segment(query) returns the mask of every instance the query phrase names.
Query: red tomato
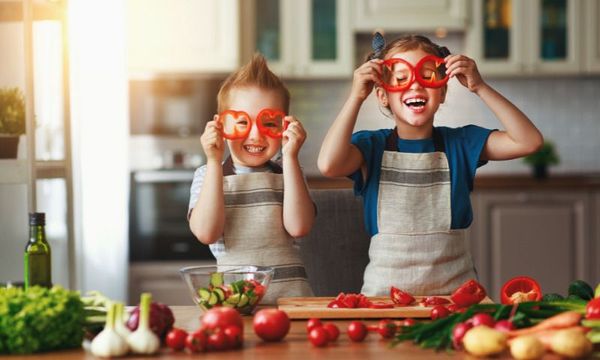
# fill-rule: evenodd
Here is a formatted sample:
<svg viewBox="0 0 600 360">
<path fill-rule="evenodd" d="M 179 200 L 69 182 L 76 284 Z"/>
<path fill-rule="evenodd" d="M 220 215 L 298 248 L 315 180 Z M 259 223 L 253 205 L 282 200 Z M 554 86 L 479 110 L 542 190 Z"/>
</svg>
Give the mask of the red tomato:
<svg viewBox="0 0 600 360">
<path fill-rule="evenodd" d="M 479 313 L 477 314 L 476 314 L 471 318 L 469 322 L 475 327 L 481 325 L 486 326 L 492 328 L 494 328 L 495 325 L 495 321 L 491 315 L 486 313 Z"/>
<path fill-rule="evenodd" d="M 594 298 L 587 303 L 586 308 L 586 319 L 600 319 L 600 298 Z"/>
<path fill-rule="evenodd" d="M 415 325 L 416 321 L 414 319 L 410 318 L 406 318 L 400 322 L 400 326 L 405 327 L 411 326 Z"/>
<path fill-rule="evenodd" d="M 445 307 L 442 305 L 437 305 L 432 308 L 430 315 L 432 320 L 434 320 L 444 318 L 450 315 L 450 311 Z"/>
<path fill-rule="evenodd" d="M 243 321 L 241 315 L 235 309 L 226 307 L 217 307 L 209 310 L 202 316 L 201 321 L 202 326 L 207 329 L 214 330 L 219 328 L 224 329 L 230 325 L 234 325 L 238 327 L 243 330 Z"/>
<path fill-rule="evenodd" d="M 340 332 L 338 327 L 334 324 L 332 323 L 328 323 L 323 325 L 323 327 L 327 332 L 329 341 L 333 342 L 336 341 L 339 336 Z"/>
<path fill-rule="evenodd" d="M 309 332 L 308 337 L 313 346 L 320 347 L 326 346 L 329 340 L 329 335 L 327 330 L 323 327 L 315 327 Z"/>
<path fill-rule="evenodd" d="M 306 326 L 307 332 L 309 332 L 314 328 L 323 326 L 323 325 L 320 319 L 316 318 L 311 318 L 307 321 L 307 325 Z"/>
<path fill-rule="evenodd" d="M 377 332 L 382 336 L 380 337 L 387 339 L 391 338 L 395 335 L 397 328 L 396 324 L 391 321 L 392 320 L 386 319 L 384 319 L 379 321 L 377 328 Z"/>
<path fill-rule="evenodd" d="M 207 346 L 209 350 L 219 351 L 228 349 L 229 345 L 227 337 L 223 329 L 219 328 L 207 337 Z"/>
<path fill-rule="evenodd" d="M 185 346 L 190 352 L 194 353 L 206 351 L 207 347 L 207 337 L 203 329 L 199 329 L 197 332 L 191 333 L 186 337 Z"/>
<path fill-rule="evenodd" d="M 186 339 L 188 335 L 187 331 L 177 328 L 173 328 L 167 335 L 165 340 L 168 347 L 176 351 L 180 351 L 184 349 L 186 343 Z"/>
<path fill-rule="evenodd" d="M 486 297 L 486 292 L 482 285 L 472 279 L 467 281 L 457 288 L 450 297 L 453 302 L 459 307 L 467 307 L 474 304 L 478 303 Z"/>
<path fill-rule="evenodd" d="M 390 296 L 392 300 L 395 304 L 406 306 L 410 305 L 411 304 L 415 301 L 415 298 L 409 293 L 399 289 L 392 286 L 390 290 Z"/>
<path fill-rule="evenodd" d="M 290 328 L 290 320 L 287 314 L 283 311 L 276 309 L 262 309 L 255 314 L 253 321 L 254 332 L 262 339 L 266 341 L 280 341 L 286 336 Z"/>
<path fill-rule="evenodd" d="M 360 342 L 364 340 L 367 334 L 367 328 L 363 322 L 359 321 L 352 321 L 349 325 L 347 331 L 347 333 L 350 339 L 355 342 Z"/>
<path fill-rule="evenodd" d="M 542 291 L 539 283 L 532 278 L 525 276 L 517 276 L 507 281 L 501 288 L 501 304 L 511 304 L 532 301 L 538 301 L 542 299 Z"/>
<path fill-rule="evenodd" d="M 238 348 L 242 346 L 243 344 L 243 334 L 242 329 L 241 329 L 237 326 L 233 325 L 229 325 L 231 326 L 227 326 L 224 330 L 224 333 L 226 337 L 230 348 Z"/>
</svg>

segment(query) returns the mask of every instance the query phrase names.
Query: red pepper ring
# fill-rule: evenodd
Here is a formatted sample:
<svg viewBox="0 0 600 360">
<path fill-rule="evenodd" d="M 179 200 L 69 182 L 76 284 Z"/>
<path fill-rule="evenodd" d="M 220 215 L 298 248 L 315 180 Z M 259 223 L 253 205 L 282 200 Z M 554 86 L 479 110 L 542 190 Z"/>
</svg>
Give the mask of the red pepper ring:
<svg viewBox="0 0 600 360">
<path fill-rule="evenodd" d="M 229 110 L 225 110 L 218 115 L 218 119 L 223 125 L 223 137 L 229 140 L 237 140 L 246 138 L 251 130 L 252 124 L 252 120 L 249 114 L 244 111 Z M 281 138 L 283 132 L 287 129 L 289 122 L 285 120 L 285 114 L 283 111 L 274 109 L 262 109 L 254 120 L 260 133 L 271 138 Z"/>
<path fill-rule="evenodd" d="M 542 291 L 538 282 L 531 277 L 523 276 L 517 276 L 507 281 L 501 288 L 501 304 L 511 304 L 529 301 L 538 301 L 542 299 Z"/>
<path fill-rule="evenodd" d="M 467 307 L 471 305 L 476 304 L 483 300 L 486 296 L 486 291 L 481 284 L 476 281 L 472 279 L 467 281 L 457 288 L 450 297 L 453 302 L 459 307 Z"/>
<path fill-rule="evenodd" d="M 447 84 L 449 77 L 445 70 L 445 60 L 433 55 L 428 55 L 424 57 L 414 66 L 407 61 L 401 58 L 390 58 L 385 60 L 382 64 L 382 70 L 384 74 L 382 87 L 389 92 L 398 92 L 407 90 L 416 81 L 422 86 L 428 88 L 440 88 Z M 389 83 L 389 76 L 394 75 L 394 66 L 401 66 L 404 71 L 403 76 L 406 75 L 407 77 L 400 79 L 401 84 L 393 84 Z M 425 68 L 429 77 L 424 76 L 422 69 L 428 64 L 434 64 L 434 69 Z M 384 75 L 387 69 L 388 75 Z"/>
</svg>

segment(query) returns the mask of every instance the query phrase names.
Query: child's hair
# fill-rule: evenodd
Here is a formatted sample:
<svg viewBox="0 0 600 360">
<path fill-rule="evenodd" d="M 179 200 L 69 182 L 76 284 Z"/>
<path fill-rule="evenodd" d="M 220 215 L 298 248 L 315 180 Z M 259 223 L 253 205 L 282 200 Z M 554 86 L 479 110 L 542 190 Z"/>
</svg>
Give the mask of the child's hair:
<svg viewBox="0 0 600 360">
<path fill-rule="evenodd" d="M 439 57 L 444 58 L 450 54 L 449 50 L 446 47 L 440 46 L 434 43 L 427 37 L 420 35 L 405 35 L 387 44 L 380 53 L 378 57 L 384 59 L 389 55 L 399 52 L 420 49 L 424 50 L 426 52 Z M 375 58 L 375 50 L 367 55 L 367 60 Z"/>
<path fill-rule="evenodd" d="M 221 112 L 228 109 L 228 105 L 229 95 L 232 89 L 236 88 L 254 86 L 266 90 L 272 90 L 277 92 L 281 95 L 284 102 L 284 110 L 287 114 L 289 111 L 290 95 L 289 91 L 280 79 L 272 72 L 268 68 L 265 58 L 260 53 L 255 53 L 250 62 L 245 65 L 235 72 L 229 75 L 223 83 L 218 93 L 217 98 L 218 111 Z"/>
</svg>

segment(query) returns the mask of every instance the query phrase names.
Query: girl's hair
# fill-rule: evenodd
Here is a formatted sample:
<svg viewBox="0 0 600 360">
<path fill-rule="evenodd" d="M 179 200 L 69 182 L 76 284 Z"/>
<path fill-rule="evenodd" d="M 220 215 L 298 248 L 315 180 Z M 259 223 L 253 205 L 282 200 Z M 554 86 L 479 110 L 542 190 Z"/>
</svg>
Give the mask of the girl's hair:
<svg viewBox="0 0 600 360">
<path fill-rule="evenodd" d="M 421 49 L 426 52 L 439 57 L 444 58 L 450 54 L 449 50 L 446 47 L 440 46 L 434 43 L 427 37 L 420 35 L 405 35 L 391 42 L 384 47 L 378 57 L 384 59 L 395 53 L 400 52 Z M 375 52 L 373 51 L 367 55 L 367 60 L 375 58 Z"/>
<path fill-rule="evenodd" d="M 249 87 L 255 86 L 261 89 L 268 90 L 272 90 L 278 92 L 281 96 L 284 102 L 284 110 L 287 114 L 289 111 L 290 95 L 289 91 L 280 79 L 274 73 L 269 70 L 265 59 L 261 54 L 255 53 L 250 62 L 245 65 L 235 72 L 229 75 L 222 84 L 217 96 L 218 113 L 228 109 L 228 105 L 229 95 L 234 88 Z"/>
</svg>

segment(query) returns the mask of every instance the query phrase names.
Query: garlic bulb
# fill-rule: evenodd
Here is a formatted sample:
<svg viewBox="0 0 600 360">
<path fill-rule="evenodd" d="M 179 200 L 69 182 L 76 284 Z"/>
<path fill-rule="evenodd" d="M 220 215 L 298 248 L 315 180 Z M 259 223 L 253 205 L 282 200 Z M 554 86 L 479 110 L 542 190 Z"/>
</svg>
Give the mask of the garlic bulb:
<svg viewBox="0 0 600 360">
<path fill-rule="evenodd" d="M 151 293 L 144 293 L 141 295 L 140 308 L 140 313 L 139 326 L 127 339 L 128 344 L 133 352 L 139 354 L 154 354 L 160 349 L 160 340 L 149 327 L 149 321 L 151 298 Z"/>
<path fill-rule="evenodd" d="M 104 328 L 93 340 L 91 344 L 91 351 L 93 355 L 100 357 L 116 357 L 125 355 L 129 352 L 129 347 L 126 340 L 119 335 L 115 329 L 115 314 L 116 304 L 111 304 L 107 316 L 106 324 Z"/>
</svg>

